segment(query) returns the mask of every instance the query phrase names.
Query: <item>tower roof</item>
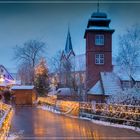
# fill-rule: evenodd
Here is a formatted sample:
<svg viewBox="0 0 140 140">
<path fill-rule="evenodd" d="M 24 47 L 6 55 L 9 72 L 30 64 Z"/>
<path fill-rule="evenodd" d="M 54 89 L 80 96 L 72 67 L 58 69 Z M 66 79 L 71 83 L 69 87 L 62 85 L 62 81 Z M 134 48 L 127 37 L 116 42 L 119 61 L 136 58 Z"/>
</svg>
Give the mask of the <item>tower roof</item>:
<svg viewBox="0 0 140 140">
<path fill-rule="evenodd" d="M 90 31 L 100 31 L 109 32 L 113 33 L 114 31 L 114 29 L 111 29 L 109 26 L 111 20 L 107 17 L 107 14 L 103 12 L 99 12 L 99 9 L 97 12 L 93 12 L 89 20 L 88 21 L 87 28 L 85 34 L 85 36 L 87 32 Z"/>
<path fill-rule="evenodd" d="M 109 24 L 111 20 L 107 18 L 107 14 L 102 12 L 94 12 L 91 16 L 91 17 L 88 22 L 87 28 L 91 27 L 95 27 L 93 26 L 98 27 L 109 27 Z"/>
<path fill-rule="evenodd" d="M 94 13 L 90 16 L 93 18 L 107 18 L 107 14 L 102 12 L 92 12 Z"/>
</svg>

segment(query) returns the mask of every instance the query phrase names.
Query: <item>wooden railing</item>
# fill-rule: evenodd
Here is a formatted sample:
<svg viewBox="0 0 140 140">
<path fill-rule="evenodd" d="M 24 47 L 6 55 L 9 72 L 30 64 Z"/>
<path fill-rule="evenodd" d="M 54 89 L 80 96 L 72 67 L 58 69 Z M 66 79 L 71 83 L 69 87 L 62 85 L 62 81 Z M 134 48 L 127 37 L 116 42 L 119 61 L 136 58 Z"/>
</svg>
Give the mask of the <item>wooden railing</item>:
<svg viewBox="0 0 140 140">
<path fill-rule="evenodd" d="M 40 104 L 49 105 L 54 107 L 63 114 L 67 114 L 72 115 L 79 116 L 79 102 L 71 101 L 58 100 L 57 101 L 55 97 L 51 98 L 52 97 L 39 97 L 38 99 L 38 103 Z"/>
<path fill-rule="evenodd" d="M 140 106 L 125 105 L 115 104 L 96 103 L 92 103 L 82 102 L 80 104 L 80 115 L 83 116 L 87 114 L 90 118 L 102 120 L 107 121 L 124 124 L 137 126 L 140 127 Z"/>
<path fill-rule="evenodd" d="M 56 107 L 58 110 L 64 114 L 68 114 L 70 115 L 87 117 L 99 120 L 108 121 L 110 122 L 123 124 L 136 126 L 139 127 L 140 127 L 140 106 L 125 105 L 115 104 L 111 104 L 86 102 L 67 101 L 59 100 L 58 100 L 50 97 L 48 98 L 39 98 L 39 102 L 44 103 L 48 105 Z"/>
</svg>

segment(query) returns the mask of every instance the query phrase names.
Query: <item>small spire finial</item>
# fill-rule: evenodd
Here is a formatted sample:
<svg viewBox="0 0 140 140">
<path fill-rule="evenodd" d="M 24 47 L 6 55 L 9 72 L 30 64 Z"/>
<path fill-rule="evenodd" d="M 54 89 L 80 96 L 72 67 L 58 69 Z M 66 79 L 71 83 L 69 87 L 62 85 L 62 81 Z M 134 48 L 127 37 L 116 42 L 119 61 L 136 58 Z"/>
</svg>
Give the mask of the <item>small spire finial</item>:
<svg viewBox="0 0 140 140">
<path fill-rule="evenodd" d="M 98 0 L 97 7 L 97 12 L 99 12 L 99 7 L 100 9 L 99 4 L 99 0 Z"/>
</svg>

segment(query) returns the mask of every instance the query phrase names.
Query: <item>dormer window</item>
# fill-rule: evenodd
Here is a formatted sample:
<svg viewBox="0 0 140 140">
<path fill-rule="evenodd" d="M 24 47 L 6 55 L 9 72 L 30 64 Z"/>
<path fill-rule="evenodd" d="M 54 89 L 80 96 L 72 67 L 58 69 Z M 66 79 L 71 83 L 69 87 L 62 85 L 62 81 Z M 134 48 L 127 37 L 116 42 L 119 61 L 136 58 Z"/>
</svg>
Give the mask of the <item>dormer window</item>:
<svg viewBox="0 0 140 140">
<path fill-rule="evenodd" d="M 99 34 L 95 36 L 95 45 L 104 45 L 104 35 Z"/>
</svg>

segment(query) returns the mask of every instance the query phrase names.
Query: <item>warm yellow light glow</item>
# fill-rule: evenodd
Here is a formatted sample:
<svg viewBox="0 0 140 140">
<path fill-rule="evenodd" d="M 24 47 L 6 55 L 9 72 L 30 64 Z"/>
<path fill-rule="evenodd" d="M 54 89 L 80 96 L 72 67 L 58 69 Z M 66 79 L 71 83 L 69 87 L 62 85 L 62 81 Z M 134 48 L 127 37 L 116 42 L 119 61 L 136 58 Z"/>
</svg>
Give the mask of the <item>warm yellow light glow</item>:
<svg viewBox="0 0 140 140">
<path fill-rule="evenodd" d="M 3 75 L 0 75 L 0 82 L 4 82 L 4 78 Z"/>
<path fill-rule="evenodd" d="M 6 104 L 1 103 L 2 107 L 1 109 L 5 111 L 5 115 L 4 119 L 2 123 L 2 125 L 0 129 L 1 129 L 0 138 L 0 140 L 5 140 L 9 131 L 12 118 L 13 114 L 13 110 L 12 107 Z"/>
</svg>

